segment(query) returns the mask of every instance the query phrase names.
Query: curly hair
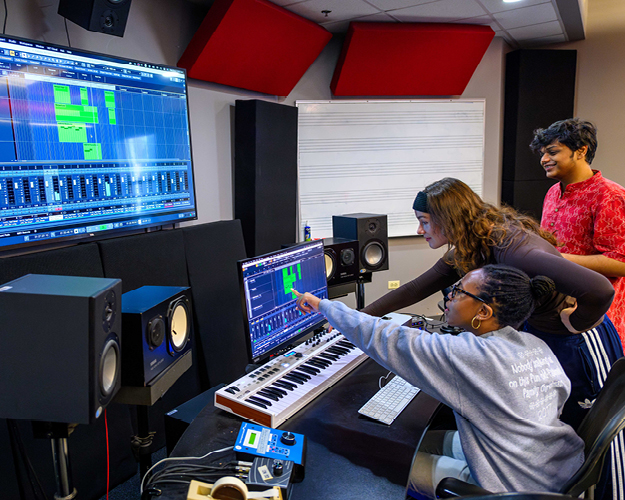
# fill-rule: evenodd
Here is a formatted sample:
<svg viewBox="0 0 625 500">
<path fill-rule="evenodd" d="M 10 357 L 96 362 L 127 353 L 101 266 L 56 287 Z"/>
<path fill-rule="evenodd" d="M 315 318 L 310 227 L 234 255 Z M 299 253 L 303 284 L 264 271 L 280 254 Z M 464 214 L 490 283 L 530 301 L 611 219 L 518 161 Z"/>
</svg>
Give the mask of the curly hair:
<svg viewBox="0 0 625 500">
<path fill-rule="evenodd" d="M 519 269 L 504 265 L 497 264 L 495 265 L 486 265 L 479 270 L 483 272 L 483 281 L 478 285 L 479 297 L 493 304 L 493 315 L 500 325 L 517 328 L 530 316 L 536 305 L 541 298 L 553 293 L 556 289 L 553 280 L 544 276 L 536 276 L 530 279 L 528 275 Z"/>
<path fill-rule="evenodd" d="M 587 145 L 586 160 L 589 165 L 593 162 L 597 147 L 597 130 L 594 124 L 588 121 L 577 118 L 571 118 L 565 120 L 557 121 L 545 129 L 539 128 L 534 131 L 534 137 L 530 145 L 530 149 L 535 153 L 540 153 L 542 149 L 556 141 L 566 146 L 574 152 Z"/>
<path fill-rule="evenodd" d="M 536 233 L 552 244 L 556 244 L 556 238 L 546 231 L 542 230 L 536 220 L 509 207 L 498 208 L 483 201 L 466 183 L 454 178 L 444 178 L 427 186 L 423 190 L 427 195 L 427 204 L 432 224 L 440 228 L 454 250 L 448 254 L 449 263 L 463 274 L 481 267 L 490 261 L 493 247 L 505 247 L 505 240 L 510 230 L 517 229 Z"/>
</svg>

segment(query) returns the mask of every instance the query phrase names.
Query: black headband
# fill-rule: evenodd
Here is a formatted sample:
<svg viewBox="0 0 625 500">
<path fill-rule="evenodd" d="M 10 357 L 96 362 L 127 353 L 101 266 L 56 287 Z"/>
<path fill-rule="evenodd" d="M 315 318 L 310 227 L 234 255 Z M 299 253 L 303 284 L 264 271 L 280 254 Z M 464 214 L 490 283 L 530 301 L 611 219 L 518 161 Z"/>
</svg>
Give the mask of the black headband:
<svg viewBox="0 0 625 500">
<path fill-rule="evenodd" d="M 413 210 L 426 213 L 429 213 L 427 198 L 427 194 L 421 191 L 417 195 L 413 204 Z"/>
</svg>

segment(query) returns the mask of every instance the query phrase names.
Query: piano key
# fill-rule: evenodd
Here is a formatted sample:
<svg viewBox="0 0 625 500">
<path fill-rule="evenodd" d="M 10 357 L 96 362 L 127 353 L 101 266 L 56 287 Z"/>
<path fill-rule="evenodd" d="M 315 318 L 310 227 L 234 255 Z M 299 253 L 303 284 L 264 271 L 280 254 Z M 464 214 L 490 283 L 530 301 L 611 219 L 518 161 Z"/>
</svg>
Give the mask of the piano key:
<svg viewBox="0 0 625 500">
<path fill-rule="evenodd" d="M 289 390 L 290 391 L 294 390 L 297 386 L 295 384 L 282 380 L 278 380 L 274 381 L 274 384 L 281 386 Z"/>
<path fill-rule="evenodd" d="M 274 401 L 279 401 L 280 398 L 277 396 L 266 390 L 268 389 L 264 388 L 262 389 L 255 394 L 259 395 L 263 395 L 261 396 L 266 397 Z"/>
<path fill-rule="evenodd" d="M 249 396 L 247 399 L 247 401 L 254 401 L 259 402 L 267 406 L 272 406 L 272 403 L 260 397 L 256 396 Z"/>
</svg>

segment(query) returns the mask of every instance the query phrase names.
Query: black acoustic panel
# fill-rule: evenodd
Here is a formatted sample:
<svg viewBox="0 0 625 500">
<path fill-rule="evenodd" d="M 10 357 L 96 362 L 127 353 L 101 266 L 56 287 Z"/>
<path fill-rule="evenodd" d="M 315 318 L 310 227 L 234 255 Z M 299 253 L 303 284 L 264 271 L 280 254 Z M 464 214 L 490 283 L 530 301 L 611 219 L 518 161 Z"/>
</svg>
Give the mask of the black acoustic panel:
<svg viewBox="0 0 625 500">
<path fill-rule="evenodd" d="M 259 100 L 237 100 L 235 107 L 235 208 L 235 218 L 241 221 L 248 256 L 254 256 L 278 250 L 285 244 L 295 243 L 297 239 L 296 199 L 297 183 L 297 108 Z"/>
<path fill-rule="evenodd" d="M 539 161 L 539 157 L 530 151 L 529 145 L 533 138 L 533 131 L 538 128 L 544 128 L 556 121 L 573 117 L 574 109 L 576 66 L 576 50 L 517 50 L 507 54 L 506 59 L 503 166 L 502 179 L 506 181 L 517 181 L 540 180 L 546 177 Z M 506 203 L 511 203 L 508 199 L 503 199 Z"/>
<path fill-rule="evenodd" d="M 237 261 L 247 258 L 240 220 L 232 220 L 185 227 L 183 231 L 184 236 L 189 278 L 196 306 L 194 310 L 196 329 L 206 365 L 204 375 L 203 386 L 208 387 L 223 383 L 229 383 L 243 375 L 248 362 Z"/>
<path fill-rule="evenodd" d="M 189 286 L 182 230 L 176 229 L 100 241 L 99 244 L 105 276 L 110 277 L 115 276 L 122 279 L 122 287 L 124 292 L 139 288 L 145 285 L 170 286 Z M 191 338 L 192 360 L 193 366 L 182 375 L 168 392 L 148 410 L 149 430 L 156 432 L 153 450 L 165 446 L 164 414 L 200 393 L 201 389 L 200 377 L 198 368 L 202 363 L 199 357 L 194 334 Z"/>
<path fill-rule="evenodd" d="M 0 293 L 0 315 L 2 319 L 3 347 L 8 354 L 0 365 L 0 417 L 5 418 L 88 424 L 96 421 L 119 389 L 121 380 L 121 284 L 119 280 L 100 278 L 30 274 L 4 284 Z"/>
<path fill-rule="evenodd" d="M 118 277 L 122 279 L 123 293 L 147 285 L 170 286 L 189 286 L 186 268 L 186 263 L 184 249 L 184 239 L 180 230 L 168 230 L 97 242 L 100 249 L 105 277 Z"/>
<path fill-rule="evenodd" d="M 95 32 L 100 32 L 121 37 L 124 33 L 132 0 L 60 0 L 58 10 L 58 14 L 77 24 L 87 30 Z"/>
<path fill-rule="evenodd" d="M 27 274 L 48 274 L 72 276 L 97 277 L 104 277 L 103 269 L 97 244 L 89 243 L 72 247 L 4 258 L 0 258 L 0 284 L 20 277 Z"/>
<path fill-rule="evenodd" d="M 522 212 L 532 216 L 540 221 L 542 213 L 542 206 L 544 197 L 549 189 L 555 182 L 551 179 L 540 179 L 542 180 L 518 181 L 502 181 L 502 201 Z"/>
</svg>

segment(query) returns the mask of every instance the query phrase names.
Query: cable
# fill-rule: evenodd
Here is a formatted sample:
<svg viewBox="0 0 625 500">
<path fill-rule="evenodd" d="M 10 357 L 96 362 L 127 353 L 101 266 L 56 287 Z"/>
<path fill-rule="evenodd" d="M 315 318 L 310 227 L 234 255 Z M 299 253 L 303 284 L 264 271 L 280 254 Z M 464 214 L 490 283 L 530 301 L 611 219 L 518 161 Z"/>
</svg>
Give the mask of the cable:
<svg viewBox="0 0 625 500">
<path fill-rule="evenodd" d="M 68 45 L 68 47 L 72 47 L 68 30 L 67 22 L 67 18 L 64 18 L 65 29 L 67 37 Z M 6 2 L 6 0 L 5 0 L 5 4 Z"/>
<path fill-rule="evenodd" d="M 168 461 L 187 460 L 199 460 L 205 458 L 214 453 L 218 453 L 231 450 L 235 447 L 231 446 L 224 448 L 223 449 L 212 451 L 200 457 L 171 457 L 165 458 L 161 460 L 152 466 L 146 473 L 141 481 L 140 493 L 143 494 L 145 480 L 149 475 L 152 470 L 159 465 L 163 463 Z"/>
<path fill-rule="evenodd" d="M 388 383 L 388 377 L 394 372 L 389 371 L 386 376 L 381 376 L 379 379 L 379 384 L 378 384 L 380 389 L 386 385 L 386 382 L 383 385 L 382 381 L 384 380 L 387 381 Z"/>
<path fill-rule="evenodd" d="M 8 15 L 7 2 L 7 0 L 4 0 L 4 7 L 5 13 L 3 27 L 3 36 L 6 32 L 6 27 Z"/>
<path fill-rule="evenodd" d="M 104 414 L 105 430 L 106 442 L 106 446 L 107 468 L 107 481 L 106 496 L 107 500 L 109 500 L 110 482 L 110 460 L 109 439 L 108 426 L 107 415 L 107 411 L 105 407 Z"/>
</svg>

